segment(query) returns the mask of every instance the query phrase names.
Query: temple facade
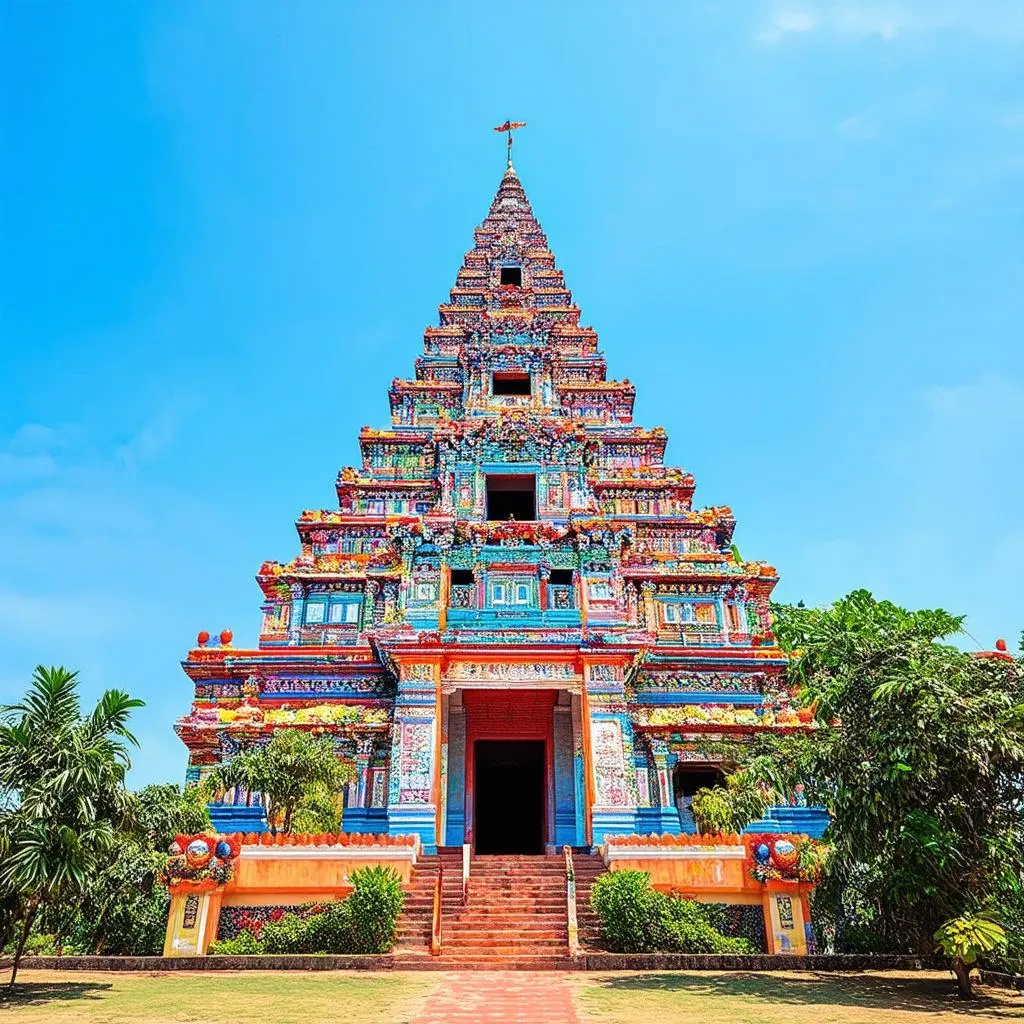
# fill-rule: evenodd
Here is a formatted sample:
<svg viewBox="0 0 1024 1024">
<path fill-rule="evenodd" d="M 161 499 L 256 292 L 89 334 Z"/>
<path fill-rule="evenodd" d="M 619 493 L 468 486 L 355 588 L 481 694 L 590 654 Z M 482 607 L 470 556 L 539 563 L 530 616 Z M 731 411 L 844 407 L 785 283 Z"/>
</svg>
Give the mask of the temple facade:
<svg viewBox="0 0 1024 1024">
<path fill-rule="evenodd" d="M 780 677 L 787 661 L 773 639 L 769 600 L 778 573 L 766 562 L 741 560 L 732 541 L 735 522 L 729 507 L 694 508 L 694 476 L 665 462 L 666 431 L 633 424 L 634 385 L 609 378 L 595 331 L 582 323 L 511 160 L 493 200 L 409 378 L 391 382 L 391 426 L 360 431 L 361 465 L 339 471 L 336 507 L 304 511 L 296 521 L 300 550 L 290 562 L 265 561 L 256 576 L 264 598 L 258 646 L 241 650 L 227 630 L 216 640 L 204 631 L 183 665 L 195 688 L 194 703 L 175 728 L 189 749 L 189 779 L 283 727 L 327 731 L 356 774 L 343 796 L 345 832 L 418 836 L 424 851 L 469 843 L 476 854 L 539 853 L 557 846 L 596 848 L 615 836 L 693 832 L 689 800 L 699 787 L 717 782 L 727 746 L 759 731 L 810 729 L 810 714 L 795 707 Z M 259 831 L 267 826 L 259 794 L 234 792 L 210 808 L 215 827 L 222 833 Z M 826 817 L 793 801 L 750 826 L 753 833 L 822 833 Z"/>
</svg>

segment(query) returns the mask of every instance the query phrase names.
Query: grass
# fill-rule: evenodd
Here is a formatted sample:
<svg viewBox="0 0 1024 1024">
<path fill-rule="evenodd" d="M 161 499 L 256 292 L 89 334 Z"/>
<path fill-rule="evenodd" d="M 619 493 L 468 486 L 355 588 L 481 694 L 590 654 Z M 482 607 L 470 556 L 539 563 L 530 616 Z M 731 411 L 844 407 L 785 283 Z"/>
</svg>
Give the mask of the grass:
<svg viewBox="0 0 1024 1024">
<path fill-rule="evenodd" d="M 577 1002 L 584 1020 L 602 1024 L 662 1024 L 668 1020 L 700 1024 L 905 1024 L 965 1021 L 1024 1021 L 1024 997 L 994 989 L 978 990 L 980 998 L 970 1003 L 957 1000 L 950 975 L 938 972 L 876 972 L 846 975 L 806 973 L 733 973 L 694 972 L 624 973 L 577 976 Z"/>
<path fill-rule="evenodd" d="M 239 1024 L 244 1021 L 261 1021 L 276 1024 L 312 1024 L 323 1019 L 351 1024 L 410 1021 L 436 983 L 436 979 L 403 972 L 259 972 L 217 973 L 197 972 L 141 973 L 61 972 L 22 970 L 13 997 L 5 997 L 6 989 L 0 989 L 0 1020 L 14 1024 L 174 1024 L 185 1021 L 200 1024 Z"/>
<path fill-rule="evenodd" d="M 845 975 L 806 973 L 620 972 L 597 974 L 571 973 L 532 975 L 536 995 L 525 996 L 541 1017 L 555 985 L 571 986 L 581 1021 L 590 1024 L 817 1024 L 921 1024 L 1024 1021 L 1024 996 L 987 988 L 973 1004 L 957 1001 L 950 976 L 937 972 L 877 972 Z M 454 980 L 456 975 L 407 972 L 207 972 L 119 973 L 22 970 L 14 997 L 0 996 L 0 1024 L 237 1024 L 249 1020 L 272 1024 L 313 1024 L 324 1019 L 349 1024 L 400 1024 L 417 1016 L 430 993 Z M 472 983 L 487 998 L 500 999 L 515 979 L 497 972 L 473 976 Z"/>
</svg>

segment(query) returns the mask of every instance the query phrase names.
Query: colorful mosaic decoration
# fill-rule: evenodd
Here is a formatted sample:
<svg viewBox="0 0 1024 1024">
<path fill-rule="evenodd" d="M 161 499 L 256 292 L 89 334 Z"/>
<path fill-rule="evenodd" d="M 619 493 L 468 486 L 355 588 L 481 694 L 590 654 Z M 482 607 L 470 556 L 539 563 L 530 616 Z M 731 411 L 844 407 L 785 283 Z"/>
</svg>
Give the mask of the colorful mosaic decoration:
<svg viewBox="0 0 1024 1024">
<path fill-rule="evenodd" d="M 233 877 L 235 864 L 240 852 L 240 837 L 235 835 L 211 835 L 207 834 L 187 835 L 178 834 L 169 848 L 170 857 L 164 870 L 164 881 L 172 887 L 191 888 L 204 888 L 218 886 L 230 881 Z"/>
<path fill-rule="evenodd" d="M 298 552 L 289 561 L 264 561 L 256 576 L 263 598 L 258 644 L 236 648 L 232 632 L 201 632 L 183 667 L 196 688 L 192 708 L 175 726 L 188 749 L 190 781 L 281 727 L 329 733 L 358 774 L 345 793 L 345 832 L 419 835 L 425 849 L 477 841 L 493 800 L 503 799 L 480 753 L 497 741 L 545 744 L 530 843 L 546 847 L 599 845 L 606 836 L 693 831 L 687 802 L 695 783 L 721 760 L 710 749 L 727 737 L 737 743 L 760 731 L 812 729 L 813 714 L 796 706 L 780 681 L 786 658 L 773 639 L 769 600 L 778 575 L 770 563 L 742 559 L 733 543 L 734 517 L 729 507 L 694 507 L 694 475 L 665 463 L 666 433 L 633 423 L 634 385 L 609 378 L 595 329 L 585 326 L 510 159 L 488 213 L 478 228 L 435 326 L 427 327 L 413 377 L 390 381 L 390 426 L 360 430 L 361 464 L 339 470 L 333 508 L 304 510 L 297 516 Z M 224 792 L 210 813 L 224 833 L 265 827 L 260 793 Z M 471 696 L 477 691 L 499 691 L 509 714 Z M 791 806 L 786 831 L 802 830 L 792 815 L 809 809 Z"/>
</svg>

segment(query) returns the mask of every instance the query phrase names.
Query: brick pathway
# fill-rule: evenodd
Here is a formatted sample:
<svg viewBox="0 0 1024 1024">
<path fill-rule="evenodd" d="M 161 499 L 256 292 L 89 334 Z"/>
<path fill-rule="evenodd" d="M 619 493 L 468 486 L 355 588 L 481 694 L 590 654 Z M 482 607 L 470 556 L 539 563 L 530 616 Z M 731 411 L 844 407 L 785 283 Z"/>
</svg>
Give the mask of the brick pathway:
<svg viewBox="0 0 1024 1024">
<path fill-rule="evenodd" d="M 578 1020 L 565 976 L 556 972 L 512 971 L 495 972 L 464 972 L 443 974 L 439 987 L 428 999 L 421 1013 L 413 1019 L 412 1024 L 528 1024 L 576 1024 Z"/>
</svg>

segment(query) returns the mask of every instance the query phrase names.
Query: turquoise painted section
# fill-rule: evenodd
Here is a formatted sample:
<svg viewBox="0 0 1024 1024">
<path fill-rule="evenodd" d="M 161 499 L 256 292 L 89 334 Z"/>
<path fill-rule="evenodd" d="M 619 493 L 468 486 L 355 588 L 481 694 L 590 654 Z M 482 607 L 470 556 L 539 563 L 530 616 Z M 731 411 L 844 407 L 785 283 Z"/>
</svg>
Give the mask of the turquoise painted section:
<svg viewBox="0 0 1024 1024">
<path fill-rule="evenodd" d="M 419 835 L 424 853 L 428 855 L 436 854 L 437 850 L 435 831 L 435 807 L 427 805 L 407 805 L 390 806 L 387 810 L 387 833 L 391 835 Z"/>
<path fill-rule="evenodd" d="M 755 693 L 676 691 L 650 691 L 637 694 L 636 701 L 637 705 L 666 705 L 689 704 L 703 705 L 711 703 L 717 705 L 750 705 L 757 706 L 762 703 L 762 695 Z"/>
<path fill-rule="evenodd" d="M 475 628 L 484 629 L 507 628 L 512 624 L 517 628 L 532 628 L 551 627 L 566 628 L 579 627 L 581 623 L 580 611 L 576 609 L 554 610 L 527 609 L 519 610 L 499 611 L 492 608 L 474 609 L 457 609 L 449 608 L 447 618 L 449 628 L 471 629 Z"/>
<path fill-rule="evenodd" d="M 641 835 L 660 834 L 677 835 L 684 831 L 680 826 L 680 817 L 675 807 L 664 808 L 656 806 L 638 808 L 636 818 L 636 832 Z"/>
<path fill-rule="evenodd" d="M 211 803 L 207 805 L 213 830 L 220 833 L 247 832 L 264 832 L 268 830 L 264 809 L 261 805 L 252 806 Z"/>
<path fill-rule="evenodd" d="M 554 708 L 554 743 L 553 760 L 554 774 L 555 828 L 554 841 L 557 846 L 567 845 L 574 846 L 583 841 L 578 834 L 576 824 L 575 787 L 571 709 L 567 706 Z"/>
<path fill-rule="evenodd" d="M 598 846 L 604 843 L 606 836 L 631 835 L 636 833 L 637 816 L 634 809 L 624 809 L 620 811 L 594 811 L 593 816 L 593 845 Z"/>
<path fill-rule="evenodd" d="M 346 833 L 369 834 L 380 834 L 388 832 L 387 808 L 346 808 L 343 815 L 342 827 Z"/>
<path fill-rule="evenodd" d="M 466 755 L 466 716 L 464 711 L 450 710 L 448 722 L 448 774 L 447 803 L 445 827 L 445 843 L 449 846 L 461 846 L 465 840 L 465 777 Z"/>
<path fill-rule="evenodd" d="M 574 800 L 576 845 L 584 845 L 586 841 L 585 796 L 585 777 L 582 747 L 574 750 L 573 764 Z M 576 712 L 574 708 L 574 717 Z"/>
<path fill-rule="evenodd" d="M 749 824 L 744 831 L 750 833 L 802 833 L 814 838 L 822 837 L 831 820 L 827 810 L 822 807 L 780 805 L 769 809 L 763 818 Z"/>
</svg>

